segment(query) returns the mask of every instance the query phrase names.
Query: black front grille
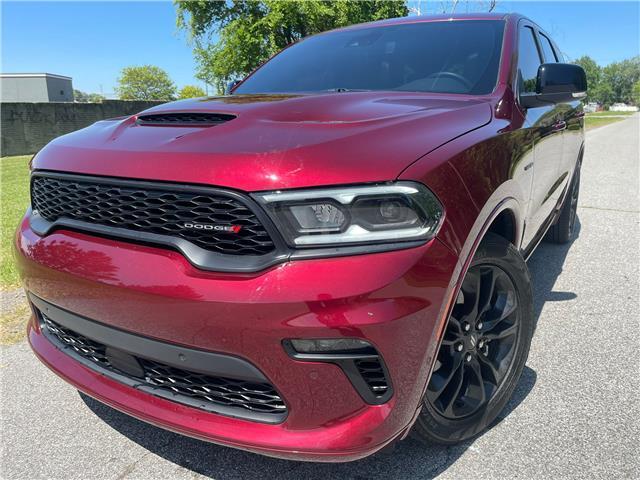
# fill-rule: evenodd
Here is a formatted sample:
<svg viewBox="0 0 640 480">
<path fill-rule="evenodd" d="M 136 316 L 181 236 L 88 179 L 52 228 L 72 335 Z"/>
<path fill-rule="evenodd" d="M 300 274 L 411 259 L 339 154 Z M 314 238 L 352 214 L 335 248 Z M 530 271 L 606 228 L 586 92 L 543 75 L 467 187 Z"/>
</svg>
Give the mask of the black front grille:
<svg viewBox="0 0 640 480">
<path fill-rule="evenodd" d="M 217 377 L 183 370 L 145 359 L 139 359 L 145 373 L 145 381 L 157 388 L 169 389 L 177 394 L 199 399 L 204 399 L 211 402 L 258 412 L 280 414 L 284 412 L 286 408 L 281 398 L 271 385 Z"/>
<path fill-rule="evenodd" d="M 243 411 L 261 415 L 262 419 L 272 416 L 276 420 L 283 418 L 287 413 L 286 405 L 271 384 L 253 382 L 236 379 L 213 376 L 181 369 L 150 360 L 132 356 L 132 361 L 138 363 L 143 373 L 140 377 L 133 377 L 130 372 L 123 372 L 111 364 L 110 355 L 105 345 L 94 341 L 58 324 L 40 311 L 43 327 L 63 345 L 72 349 L 75 353 L 104 370 L 135 379 L 137 387 L 142 387 L 146 390 L 177 402 L 193 406 L 204 406 L 211 405 L 214 412 L 216 406 L 233 409 L 241 416 Z M 117 352 L 121 355 L 129 355 L 122 352 Z"/>
<path fill-rule="evenodd" d="M 90 180 L 71 179 L 37 175 L 33 177 L 31 190 L 33 207 L 42 217 L 51 222 L 61 219 L 68 219 L 134 231 L 182 238 L 205 250 L 228 255 L 265 255 L 275 250 L 273 241 L 256 215 L 243 203 L 235 197 L 216 193 L 191 192 L 180 189 L 164 188 L 160 185 L 139 187 L 133 182 L 121 185 Z M 219 229 L 236 226 L 236 232 Z"/>
<path fill-rule="evenodd" d="M 142 115 L 137 118 L 138 125 L 159 126 L 171 125 L 176 126 L 190 126 L 205 127 L 217 125 L 235 119 L 234 115 L 214 113 L 190 112 L 180 112 L 176 113 L 151 114 Z"/>
<path fill-rule="evenodd" d="M 42 320 L 48 331 L 64 344 L 70 347 L 77 353 L 86 359 L 106 367 L 110 365 L 105 353 L 106 347 L 83 336 L 65 328 L 59 325 L 40 312 Z"/>
<path fill-rule="evenodd" d="M 365 381 L 374 396 L 381 397 L 385 395 L 389 389 L 389 384 L 385 374 L 385 371 L 379 359 L 361 359 L 355 361 L 356 368 Z"/>
</svg>

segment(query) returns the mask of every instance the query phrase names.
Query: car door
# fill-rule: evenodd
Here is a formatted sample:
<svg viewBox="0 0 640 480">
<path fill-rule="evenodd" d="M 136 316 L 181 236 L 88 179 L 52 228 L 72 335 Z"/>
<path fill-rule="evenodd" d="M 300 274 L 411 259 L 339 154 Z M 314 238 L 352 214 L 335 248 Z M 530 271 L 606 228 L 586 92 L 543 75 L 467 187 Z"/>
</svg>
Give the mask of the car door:
<svg viewBox="0 0 640 480">
<path fill-rule="evenodd" d="M 561 191 L 561 182 L 559 178 L 560 164 L 563 159 L 563 132 L 567 125 L 563 122 L 562 109 L 557 105 L 550 104 L 544 106 L 524 109 L 525 122 L 524 127 L 531 130 L 534 147 L 533 184 L 522 245 L 526 248 L 547 225 L 548 220 L 553 212 Z M 516 87 L 518 94 L 535 94 L 538 67 L 543 63 L 543 56 L 534 25 L 523 20 L 519 25 L 518 56 L 518 66 Z"/>
<path fill-rule="evenodd" d="M 584 139 L 584 132 L 583 128 L 584 120 L 584 113 L 582 101 L 578 99 L 572 101 L 558 104 L 561 125 L 563 128 L 563 153 L 562 160 L 558 165 L 558 176 L 561 182 L 558 194 L 564 191 L 570 179 Z M 561 56 L 556 45 L 544 31 L 538 29 L 538 36 L 545 59 L 545 63 L 553 63 L 560 62 Z"/>
</svg>

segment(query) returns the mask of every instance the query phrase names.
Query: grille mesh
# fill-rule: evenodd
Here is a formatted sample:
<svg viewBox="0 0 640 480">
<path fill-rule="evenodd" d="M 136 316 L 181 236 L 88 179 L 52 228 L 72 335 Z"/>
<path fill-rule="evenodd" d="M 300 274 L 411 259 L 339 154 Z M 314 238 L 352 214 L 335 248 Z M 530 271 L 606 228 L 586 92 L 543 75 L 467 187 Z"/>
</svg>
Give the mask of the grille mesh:
<svg viewBox="0 0 640 480">
<path fill-rule="evenodd" d="M 60 326 L 41 313 L 43 321 L 48 330 L 64 344 L 72 348 L 77 353 L 88 360 L 106 367 L 111 366 L 105 354 L 106 348 L 104 345 L 93 341 L 81 335 L 64 328 Z"/>
<path fill-rule="evenodd" d="M 355 363 L 357 368 L 372 392 L 377 397 L 381 397 L 388 391 L 389 387 L 388 381 L 387 381 L 384 370 L 380 361 L 376 359 L 369 360 L 356 360 Z"/>
<path fill-rule="evenodd" d="M 282 399 L 274 388 L 268 383 L 259 383 L 208 375 L 180 369 L 150 360 L 135 357 L 144 372 L 144 378 L 135 378 L 142 384 L 154 390 L 173 393 L 171 398 L 180 403 L 180 398 L 188 398 L 215 405 L 234 408 L 240 411 L 249 411 L 267 415 L 282 416 L 287 410 Z M 71 348 L 82 357 L 109 371 L 117 371 L 120 375 L 124 374 L 112 366 L 106 353 L 106 346 L 85 337 L 71 330 L 61 326 L 40 312 L 44 327 L 64 345 Z"/>
<path fill-rule="evenodd" d="M 52 177 L 34 176 L 32 182 L 32 204 L 41 216 L 51 222 L 64 218 L 112 227 L 182 238 L 206 250 L 232 255 L 263 255 L 274 251 L 274 244 L 259 220 L 249 208 L 234 198 L 218 194 L 188 192 L 157 188 L 138 188 L 134 186 L 121 186 L 90 181 L 79 181 Z M 184 224 L 197 224 L 227 226 L 236 225 L 241 227 L 237 234 L 224 231 L 189 229 Z"/>
<path fill-rule="evenodd" d="M 144 359 L 139 360 L 145 372 L 145 381 L 159 388 L 169 389 L 178 394 L 200 399 L 205 399 L 211 402 L 223 404 L 227 406 L 234 406 L 265 413 L 281 413 L 285 410 L 285 406 L 280 397 L 275 391 L 271 385 L 224 378 L 220 378 L 193 372 L 186 371 Z"/>
</svg>

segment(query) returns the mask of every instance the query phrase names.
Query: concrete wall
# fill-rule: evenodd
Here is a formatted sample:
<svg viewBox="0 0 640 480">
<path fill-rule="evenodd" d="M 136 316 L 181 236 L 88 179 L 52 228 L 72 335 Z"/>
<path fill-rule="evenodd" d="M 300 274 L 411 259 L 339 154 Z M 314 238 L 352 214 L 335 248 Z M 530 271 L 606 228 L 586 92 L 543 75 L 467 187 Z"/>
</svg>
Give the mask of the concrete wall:
<svg viewBox="0 0 640 480">
<path fill-rule="evenodd" d="M 0 74 L 0 100 L 3 102 L 74 102 L 72 80 L 70 77 L 51 74 Z"/>
<path fill-rule="evenodd" d="M 31 154 L 36 152 L 53 139 L 59 136 L 85 127 L 99 120 L 133 114 L 164 102 L 107 100 L 102 103 L 0 103 L 0 135 L 1 139 L 0 154 L 4 156 Z"/>
<path fill-rule="evenodd" d="M 47 84 L 48 98 L 49 102 L 74 102 L 72 79 L 66 79 L 55 77 L 47 77 Z"/>
<path fill-rule="evenodd" d="M 35 77 L 3 77 L 0 79 L 1 91 L 1 97 L 3 102 L 49 102 L 49 95 L 46 76 Z"/>
</svg>

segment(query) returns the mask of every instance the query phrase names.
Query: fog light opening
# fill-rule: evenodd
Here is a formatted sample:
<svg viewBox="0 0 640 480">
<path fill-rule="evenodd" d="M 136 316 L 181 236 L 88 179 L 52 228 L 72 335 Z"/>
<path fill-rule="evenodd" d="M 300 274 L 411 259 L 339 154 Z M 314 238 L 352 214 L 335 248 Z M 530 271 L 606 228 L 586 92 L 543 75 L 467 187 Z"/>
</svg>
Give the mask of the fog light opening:
<svg viewBox="0 0 640 480">
<path fill-rule="evenodd" d="M 308 354 L 356 354 L 360 355 L 365 354 L 376 354 L 374 347 L 367 341 L 355 338 L 345 338 L 341 339 L 293 339 L 287 340 L 297 353 Z"/>
<path fill-rule="evenodd" d="M 375 347 L 365 340 L 354 338 L 340 338 L 338 339 L 285 339 L 282 343 L 284 349 L 290 357 L 298 361 L 332 363 L 339 366 L 362 398 L 367 404 L 378 405 L 386 402 L 393 396 L 393 390 L 389 373 L 382 357 Z"/>
</svg>

